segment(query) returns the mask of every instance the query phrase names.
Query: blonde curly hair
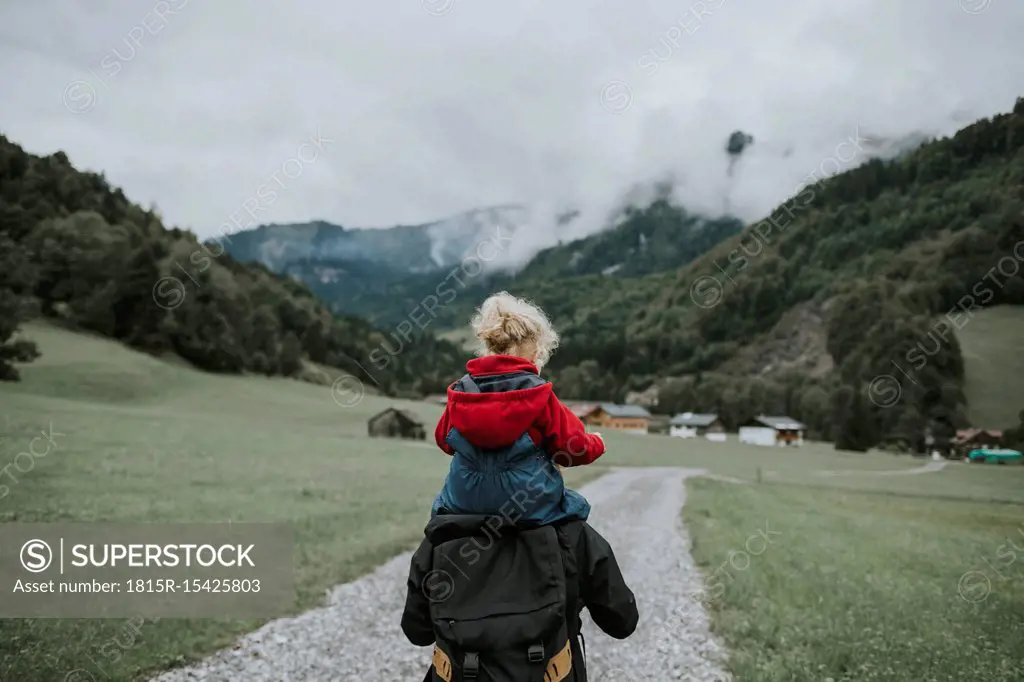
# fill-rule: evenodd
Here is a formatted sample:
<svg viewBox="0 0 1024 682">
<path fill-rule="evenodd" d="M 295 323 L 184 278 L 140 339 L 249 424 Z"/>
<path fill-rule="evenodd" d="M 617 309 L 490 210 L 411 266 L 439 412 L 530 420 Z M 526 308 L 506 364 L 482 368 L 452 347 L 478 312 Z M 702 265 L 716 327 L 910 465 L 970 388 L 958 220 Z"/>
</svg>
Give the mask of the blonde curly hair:
<svg viewBox="0 0 1024 682">
<path fill-rule="evenodd" d="M 472 320 L 472 327 L 476 337 L 482 344 L 481 355 L 503 354 L 516 356 L 531 360 L 541 369 L 559 344 L 559 337 L 545 313 L 538 307 L 526 300 L 503 291 L 487 298 L 477 310 Z"/>
</svg>

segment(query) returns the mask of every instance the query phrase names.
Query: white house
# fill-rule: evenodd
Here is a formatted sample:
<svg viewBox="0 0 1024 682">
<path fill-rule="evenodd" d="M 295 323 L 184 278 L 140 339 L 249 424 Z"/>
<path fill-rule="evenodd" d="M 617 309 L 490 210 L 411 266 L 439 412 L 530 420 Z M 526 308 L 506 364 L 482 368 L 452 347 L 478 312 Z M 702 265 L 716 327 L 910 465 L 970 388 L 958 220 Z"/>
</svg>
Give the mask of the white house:
<svg viewBox="0 0 1024 682">
<path fill-rule="evenodd" d="M 704 437 L 709 440 L 723 443 L 726 439 L 723 425 L 716 414 L 704 414 L 685 412 L 674 416 L 669 423 L 669 435 L 673 437 L 686 438 Z"/>
<path fill-rule="evenodd" d="M 801 423 L 791 418 L 784 416 L 767 416 L 761 415 L 747 421 L 739 427 L 738 438 L 741 443 L 745 443 L 763 446 L 801 446 L 803 442 L 803 432 L 806 427 Z"/>
</svg>

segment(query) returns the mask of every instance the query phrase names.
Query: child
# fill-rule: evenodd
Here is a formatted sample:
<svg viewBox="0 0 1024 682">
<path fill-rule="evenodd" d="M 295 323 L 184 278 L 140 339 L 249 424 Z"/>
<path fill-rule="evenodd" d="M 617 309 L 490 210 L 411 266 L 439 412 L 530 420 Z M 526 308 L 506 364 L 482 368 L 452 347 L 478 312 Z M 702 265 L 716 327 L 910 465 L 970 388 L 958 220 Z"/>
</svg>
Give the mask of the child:
<svg viewBox="0 0 1024 682">
<path fill-rule="evenodd" d="M 467 362 L 467 374 L 448 387 L 446 409 L 435 430 L 436 444 L 453 458 L 445 483 L 433 506 L 432 513 L 505 514 L 527 523 L 545 524 L 568 519 L 586 520 L 591 506 L 582 495 L 565 487 L 558 465 L 571 466 L 590 464 L 606 451 L 600 434 L 588 434 L 582 422 L 555 397 L 551 384 L 537 375 L 558 343 L 558 337 L 544 313 L 532 304 L 502 292 L 486 299 L 472 321 L 474 332 L 483 345 L 481 356 Z"/>
</svg>

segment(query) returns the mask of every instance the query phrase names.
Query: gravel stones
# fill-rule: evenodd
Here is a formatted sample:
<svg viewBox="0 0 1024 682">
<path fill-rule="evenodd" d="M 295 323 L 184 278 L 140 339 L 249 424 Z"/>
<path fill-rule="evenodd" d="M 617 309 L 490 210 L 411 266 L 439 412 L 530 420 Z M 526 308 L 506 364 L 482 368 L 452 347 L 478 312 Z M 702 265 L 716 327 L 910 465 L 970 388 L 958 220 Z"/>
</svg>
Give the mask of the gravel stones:
<svg viewBox="0 0 1024 682">
<path fill-rule="evenodd" d="M 627 582 L 637 596 L 641 620 L 634 635 L 620 642 L 605 635 L 583 614 L 589 676 L 592 682 L 690 681 L 715 682 L 729 680 L 721 665 L 726 651 L 710 634 L 707 614 L 697 597 L 704 582 L 688 551 L 689 539 L 680 519 L 685 498 L 684 477 L 703 472 L 673 468 L 626 468 L 614 470 L 583 489 L 593 508 L 590 522 L 610 541 Z M 235 645 L 193 665 L 163 673 L 152 682 L 422 682 L 432 649 L 411 646 L 399 628 L 411 553 L 403 553 L 362 578 L 330 590 L 327 605 L 293 617 L 270 621 L 259 630 L 239 638 Z"/>
</svg>

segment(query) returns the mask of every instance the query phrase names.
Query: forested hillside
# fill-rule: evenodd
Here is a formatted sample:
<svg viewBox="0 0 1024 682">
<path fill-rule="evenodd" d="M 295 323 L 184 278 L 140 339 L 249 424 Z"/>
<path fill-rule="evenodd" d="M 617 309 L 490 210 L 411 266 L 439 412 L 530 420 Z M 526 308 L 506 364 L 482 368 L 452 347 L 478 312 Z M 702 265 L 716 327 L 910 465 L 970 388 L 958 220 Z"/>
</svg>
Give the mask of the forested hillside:
<svg viewBox="0 0 1024 682">
<path fill-rule="evenodd" d="M 599 274 L 632 277 L 676 269 L 700 256 L 725 239 L 739 233 L 743 227 L 742 221 L 731 217 L 709 218 L 689 212 L 661 197 L 646 207 L 628 206 L 615 227 L 571 242 L 542 250 L 515 276 L 519 279 L 537 279 L 578 275 Z"/>
<path fill-rule="evenodd" d="M 948 139 L 936 140 L 892 162 L 876 160 L 816 185 L 802 188 L 767 218 L 677 271 L 639 278 L 584 277 L 520 279 L 503 283 L 513 292 L 531 297 L 554 314 L 565 340 L 550 364 L 563 398 L 622 399 L 628 391 L 659 385 L 659 411 L 695 410 L 720 412 L 730 427 L 754 412 L 787 413 L 808 423 L 814 436 L 832 439 L 840 446 L 860 449 L 882 442 L 916 443 L 928 424 L 939 434 L 966 424 L 963 363 L 954 330 L 970 322 L 969 312 L 956 310 L 1024 303 L 1024 102 L 1019 100 L 1014 112 L 977 122 Z"/>
<path fill-rule="evenodd" d="M 18 323 L 38 313 L 156 354 L 173 352 L 205 371 L 302 376 L 306 359 L 365 378 L 371 352 L 388 337 L 362 319 L 333 315 L 307 288 L 260 265 L 239 263 L 216 244 L 202 245 L 192 232 L 165 228 L 156 210 L 145 210 L 129 201 L 119 189 L 111 188 L 102 175 L 77 171 L 61 151 L 47 157 L 34 156 L 0 135 L 0 379 L 17 379 L 18 373 L 12 362 L 31 360 L 36 352 L 30 341 L 13 336 Z M 440 390 L 463 361 L 463 352 L 453 345 L 423 334 L 409 338 L 384 371 L 373 371 L 372 381 L 388 392 L 425 392 Z"/>
</svg>

